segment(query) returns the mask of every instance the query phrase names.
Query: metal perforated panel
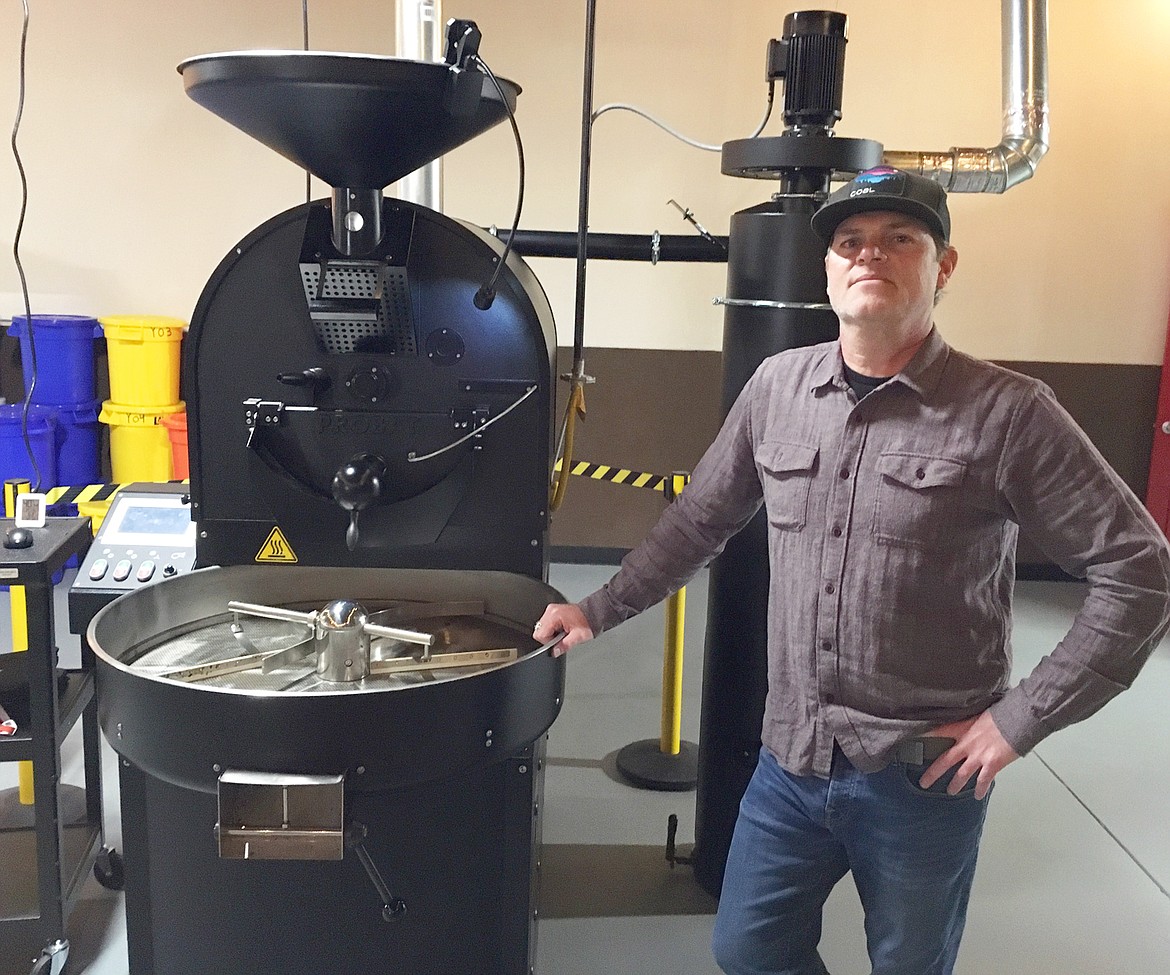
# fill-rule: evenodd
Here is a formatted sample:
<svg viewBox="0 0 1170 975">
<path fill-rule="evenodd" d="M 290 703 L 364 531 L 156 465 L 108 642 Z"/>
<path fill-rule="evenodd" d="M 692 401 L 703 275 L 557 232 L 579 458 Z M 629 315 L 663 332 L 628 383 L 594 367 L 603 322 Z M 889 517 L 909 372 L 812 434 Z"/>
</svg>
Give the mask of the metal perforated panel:
<svg viewBox="0 0 1170 975">
<path fill-rule="evenodd" d="M 334 355 L 365 351 L 386 354 L 413 355 L 416 351 L 407 269 L 372 262 L 330 262 L 326 264 L 301 263 L 300 268 L 303 286 L 318 340 L 326 351 Z"/>
</svg>

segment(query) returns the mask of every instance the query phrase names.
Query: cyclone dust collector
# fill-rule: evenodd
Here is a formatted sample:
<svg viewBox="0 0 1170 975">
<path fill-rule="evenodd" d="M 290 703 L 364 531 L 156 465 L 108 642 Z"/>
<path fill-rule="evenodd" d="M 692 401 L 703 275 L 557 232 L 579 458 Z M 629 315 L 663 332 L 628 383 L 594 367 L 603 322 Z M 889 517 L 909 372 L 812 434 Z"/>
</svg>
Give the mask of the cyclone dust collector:
<svg viewBox="0 0 1170 975">
<path fill-rule="evenodd" d="M 835 137 L 831 129 L 841 116 L 846 16 L 828 11 L 804 11 L 786 16 L 782 40 L 770 42 L 768 77 L 785 79 L 784 132 L 778 137 L 741 140 L 724 145 L 722 171 L 729 175 L 780 181 L 778 189 L 767 202 L 733 215 L 730 226 L 723 346 L 723 415 L 763 359 L 779 351 L 836 339 L 839 324 L 827 301 L 822 242 L 811 230 L 810 217 L 827 194 L 834 172 L 856 172 L 879 164 L 883 147 L 876 141 Z M 697 882 L 717 897 L 740 800 L 754 770 L 760 745 L 760 725 L 767 685 L 767 614 L 769 579 L 766 513 L 761 510 L 711 564 L 696 807 L 696 841 L 692 860 Z"/>
</svg>

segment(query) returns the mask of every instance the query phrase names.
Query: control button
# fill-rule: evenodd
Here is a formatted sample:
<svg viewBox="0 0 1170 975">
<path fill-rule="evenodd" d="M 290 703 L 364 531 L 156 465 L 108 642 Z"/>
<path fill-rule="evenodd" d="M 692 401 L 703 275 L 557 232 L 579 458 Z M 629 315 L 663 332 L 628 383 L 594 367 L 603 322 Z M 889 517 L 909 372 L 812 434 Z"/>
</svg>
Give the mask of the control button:
<svg viewBox="0 0 1170 975">
<path fill-rule="evenodd" d="M 105 575 L 108 569 L 108 561 L 104 558 L 99 558 L 92 565 L 89 572 L 89 579 L 95 581 L 102 579 Z"/>
<path fill-rule="evenodd" d="M 137 581 L 142 582 L 146 582 L 150 580 L 154 573 L 155 567 L 155 563 L 150 560 L 146 560 L 141 565 L 136 576 Z"/>
<path fill-rule="evenodd" d="M 127 559 L 122 559 L 114 566 L 113 577 L 114 581 L 121 582 L 126 580 L 129 576 L 131 571 L 132 565 L 131 561 Z"/>
<path fill-rule="evenodd" d="M 166 564 L 163 569 L 163 573 L 164 577 L 170 577 L 176 575 L 178 570 L 173 564 Z"/>
</svg>

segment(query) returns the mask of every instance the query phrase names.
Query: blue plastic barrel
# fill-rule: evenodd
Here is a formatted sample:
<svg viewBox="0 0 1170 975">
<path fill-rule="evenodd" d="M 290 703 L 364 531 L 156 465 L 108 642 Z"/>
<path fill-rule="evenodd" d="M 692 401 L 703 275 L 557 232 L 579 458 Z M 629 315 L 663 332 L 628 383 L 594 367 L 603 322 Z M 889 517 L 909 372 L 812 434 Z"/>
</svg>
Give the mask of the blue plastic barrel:
<svg viewBox="0 0 1170 975">
<path fill-rule="evenodd" d="M 100 425 L 98 419 L 102 401 L 96 399 L 88 403 L 57 405 L 52 407 L 56 412 L 56 486 L 76 486 L 99 483 L 101 479 L 99 444 Z"/>
<path fill-rule="evenodd" d="M 31 397 L 32 403 L 49 405 L 72 404 L 88 404 L 96 399 L 94 375 L 94 338 L 104 335 L 97 319 L 85 316 L 33 314 L 32 319 L 37 359 L 37 381 Z M 20 340 L 22 367 L 26 397 L 32 385 L 32 357 L 26 316 L 13 316 L 8 334 Z"/>
<path fill-rule="evenodd" d="M 36 488 L 37 478 L 23 438 L 22 425 L 23 404 L 0 404 L 0 483 L 10 478 L 27 478 Z M 43 492 L 57 485 L 56 446 L 56 410 L 47 406 L 31 404 L 28 416 L 28 438 L 40 475 L 39 487 Z"/>
</svg>

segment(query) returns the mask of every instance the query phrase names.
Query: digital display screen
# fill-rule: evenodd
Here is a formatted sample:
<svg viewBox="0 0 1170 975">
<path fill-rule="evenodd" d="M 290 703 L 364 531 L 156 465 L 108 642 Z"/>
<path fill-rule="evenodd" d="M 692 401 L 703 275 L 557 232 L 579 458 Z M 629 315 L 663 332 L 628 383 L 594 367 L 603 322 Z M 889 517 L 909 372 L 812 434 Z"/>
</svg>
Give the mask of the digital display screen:
<svg viewBox="0 0 1170 975">
<path fill-rule="evenodd" d="M 122 495 L 115 497 L 98 536 L 103 543 L 130 546 L 165 546 L 188 547 L 195 545 L 195 525 L 191 520 L 191 506 L 182 501 L 179 495 L 161 494 L 152 496 L 134 495 L 130 496 Z"/>
<path fill-rule="evenodd" d="M 128 506 L 118 526 L 119 533 L 134 535 L 167 535 L 182 536 L 191 525 L 190 511 L 184 507 L 135 506 Z"/>
</svg>

